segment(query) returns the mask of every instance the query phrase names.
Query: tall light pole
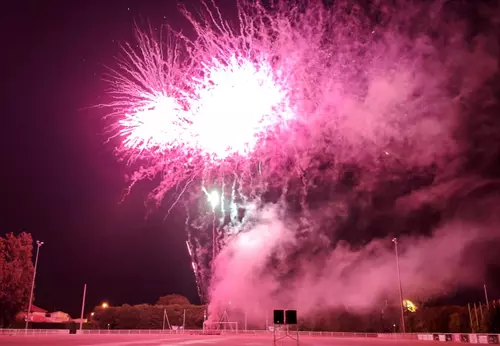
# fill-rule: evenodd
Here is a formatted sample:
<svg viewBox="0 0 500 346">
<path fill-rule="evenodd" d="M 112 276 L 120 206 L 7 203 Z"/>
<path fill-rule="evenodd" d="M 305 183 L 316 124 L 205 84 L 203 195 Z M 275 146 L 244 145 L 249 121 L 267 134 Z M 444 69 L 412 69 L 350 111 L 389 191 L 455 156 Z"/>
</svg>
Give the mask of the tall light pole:
<svg viewBox="0 0 500 346">
<path fill-rule="evenodd" d="M 401 329 L 404 335 L 405 331 L 404 308 L 403 303 L 403 296 L 402 285 L 401 280 L 399 263 L 398 246 L 398 242 L 397 238 L 393 238 L 392 240 L 395 246 L 396 263 L 397 267 L 398 278 L 399 288 L 400 299 L 401 319 Z"/>
<path fill-rule="evenodd" d="M 168 329 L 171 330 L 171 326 L 169 320 L 166 308 L 164 308 L 163 321 L 162 331 L 164 331 L 165 327 L 165 319 L 168 324 Z"/>
<path fill-rule="evenodd" d="M 185 333 L 186 317 L 186 309 L 184 309 L 183 316 L 183 333 Z"/>
<path fill-rule="evenodd" d="M 36 254 L 34 270 L 31 290 L 30 297 L 28 305 L 28 309 L 27 314 L 25 328 L 27 331 L 29 322 L 29 318 L 31 311 L 33 297 L 35 281 L 38 260 L 40 247 L 45 243 L 37 240 L 36 242 L 37 246 L 37 250 Z"/>
<path fill-rule="evenodd" d="M 84 329 L 83 328 L 83 320 L 85 304 L 86 294 L 86 290 L 87 286 L 88 285 L 84 284 L 83 294 L 82 303 L 81 313 L 80 320 L 80 330 Z"/>
<path fill-rule="evenodd" d="M 489 303 L 487 291 L 487 287 L 485 283 L 483 286 L 484 286 L 484 290 L 486 303 L 487 309 L 489 312 Z"/>
</svg>

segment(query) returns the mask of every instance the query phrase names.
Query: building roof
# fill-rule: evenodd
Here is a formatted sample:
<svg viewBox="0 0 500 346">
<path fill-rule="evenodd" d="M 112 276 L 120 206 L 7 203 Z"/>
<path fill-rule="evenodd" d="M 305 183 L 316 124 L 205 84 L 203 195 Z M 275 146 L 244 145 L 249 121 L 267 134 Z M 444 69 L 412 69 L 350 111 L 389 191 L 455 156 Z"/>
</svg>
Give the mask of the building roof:
<svg viewBox="0 0 500 346">
<path fill-rule="evenodd" d="M 62 311 L 55 311 L 50 314 L 63 315 L 70 315 Z"/>
<path fill-rule="evenodd" d="M 48 311 L 41 308 L 34 305 L 33 306 L 32 304 L 31 309 L 32 314 L 34 312 L 38 312 L 45 313 Z"/>
</svg>

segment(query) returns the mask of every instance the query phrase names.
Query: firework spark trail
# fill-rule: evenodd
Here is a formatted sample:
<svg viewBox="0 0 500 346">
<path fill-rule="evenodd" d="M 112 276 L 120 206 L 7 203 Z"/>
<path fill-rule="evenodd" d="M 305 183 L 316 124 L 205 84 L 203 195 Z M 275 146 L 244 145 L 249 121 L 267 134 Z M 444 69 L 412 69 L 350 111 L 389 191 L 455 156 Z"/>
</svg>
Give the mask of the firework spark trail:
<svg viewBox="0 0 500 346">
<path fill-rule="evenodd" d="M 195 278 L 198 294 L 201 300 L 203 298 L 202 289 L 199 280 L 199 272 L 198 267 L 196 264 L 196 259 L 191 249 L 191 247 L 189 243 L 189 240 L 186 241 L 187 250 L 191 260 L 191 264 Z M 186 218 L 186 223 L 188 223 L 190 218 Z"/>
<path fill-rule="evenodd" d="M 194 237 L 190 229 L 193 226 L 190 217 L 190 212 L 187 203 L 184 204 L 186 211 L 185 228 L 188 238 L 186 244 L 188 252 L 190 258 L 199 297 L 202 302 L 206 301 L 207 296 L 205 292 L 206 288 L 204 284 L 207 276 L 203 268 L 200 264 L 203 257 L 203 252 L 205 251 L 200 251 L 199 247 L 200 245 L 198 241 Z M 197 246 L 193 252 L 193 245 Z"/>
</svg>

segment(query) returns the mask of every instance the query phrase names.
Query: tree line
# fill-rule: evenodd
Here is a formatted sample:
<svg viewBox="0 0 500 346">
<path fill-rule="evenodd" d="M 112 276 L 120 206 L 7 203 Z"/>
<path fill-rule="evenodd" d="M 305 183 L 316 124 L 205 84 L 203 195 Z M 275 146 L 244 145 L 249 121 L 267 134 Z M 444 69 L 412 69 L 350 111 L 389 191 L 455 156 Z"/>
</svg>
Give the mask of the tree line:
<svg viewBox="0 0 500 346">
<path fill-rule="evenodd" d="M 162 329 L 164 320 L 164 314 L 166 311 L 165 329 L 168 329 L 168 321 L 171 326 L 181 326 L 185 323 L 186 329 L 202 328 L 206 312 L 206 306 L 191 305 L 185 297 L 176 295 L 164 296 L 154 305 L 143 304 L 131 306 L 127 304 L 121 306 L 105 308 L 96 307 L 94 317 L 87 327 L 91 328 L 112 329 Z M 414 312 L 405 311 L 405 320 L 406 332 L 411 333 L 500 333 L 500 304 L 490 306 L 489 310 L 483 307 L 476 320 L 474 312 L 469 316 L 468 308 L 461 306 L 441 306 L 421 308 Z M 400 310 L 396 307 L 388 307 L 382 312 L 358 314 L 345 309 L 325 309 L 306 316 L 299 316 L 298 326 L 300 330 L 313 331 L 384 333 L 400 332 Z M 261 321 L 248 321 L 247 329 L 264 329 L 272 324 L 272 320 L 266 321 L 264 317 Z M 240 330 L 244 329 L 244 314 L 228 311 L 228 320 L 238 322 Z M 473 328 L 471 330 L 471 317 Z"/>
<path fill-rule="evenodd" d="M 89 316 L 89 323 L 85 324 L 86 328 L 116 329 L 162 329 L 165 315 L 165 329 L 169 326 L 184 326 L 188 328 L 202 328 L 207 306 L 191 304 L 187 298 L 179 295 L 169 295 L 160 298 L 153 306 L 149 304 L 113 306 L 107 308 L 95 307 L 93 316 Z M 0 327 L 8 327 L 13 325 L 16 314 L 26 310 L 31 287 L 31 281 L 34 269 L 32 256 L 33 242 L 31 235 L 23 232 L 17 235 L 10 233 L 0 238 Z M 495 304 L 491 303 L 488 310 L 484 305 L 478 310 L 472 310 L 470 316 L 468 306 L 446 306 L 424 307 L 414 312 L 405 311 L 405 331 L 415 333 L 432 333 L 436 332 L 449 333 L 469 332 L 500 333 L 500 300 Z M 357 314 L 347 309 L 325 309 L 302 317 L 299 310 L 299 326 L 300 330 L 343 332 L 399 332 L 400 308 L 391 306 L 373 313 Z M 272 319 L 266 322 L 264 317 L 261 321 L 248 321 L 248 329 L 265 329 L 267 323 L 272 324 Z M 244 315 L 229 312 L 229 320 L 239 322 L 239 328 L 244 329 Z"/>
<path fill-rule="evenodd" d="M 168 295 L 160 298 L 154 305 L 147 304 L 131 305 L 126 304 L 114 307 L 114 306 L 103 308 L 101 305 L 94 308 L 94 313 L 86 327 L 88 328 L 109 329 L 162 329 L 177 328 L 183 326 L 187 329 L 198 329 L 202 328 L 206 311 L 206 306 L 202 305 L 192 305 L 187 298 L 179 295 Z"/>
</svg>

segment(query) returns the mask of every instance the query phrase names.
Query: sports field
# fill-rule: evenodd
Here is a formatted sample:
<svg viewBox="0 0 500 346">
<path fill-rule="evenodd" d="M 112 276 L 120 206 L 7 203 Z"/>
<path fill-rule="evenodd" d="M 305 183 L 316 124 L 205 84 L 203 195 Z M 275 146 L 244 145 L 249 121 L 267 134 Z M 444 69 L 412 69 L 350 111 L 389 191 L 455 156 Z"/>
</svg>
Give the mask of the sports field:
<svg viewBox="0 0 500 346">
<path fill-rule="evenodd" d="M 64 346 L 68 345 L 83 346 L 99 345 L 112 346 L 130 346 L 134 345 L 159 346 L 174 346 L 178 345 L 207 346 L 213 345 L 230 346 L 273 346 L 273 339 L 272 335 L 215 335 L 211 336 L 195 335 L 79 335 L 67 335 L 20 335 L 16 336 L 0 335 L 0 345 L 5 346 L 25 346 L 29 345 L 42 346 Z M 387 340 L 372 338 L 350 338 L 316 337 L 304 336 L 299 341 L 300 345 L 309 346 L 315 345 L 322 346 L 366 346 L 370 345 L 379 346 L 406 346 L 427 345 L 436 342 L 430 341 L 404 340 L 399 339 Z M 287 338 L 277 342 L 277 346 L 290 346 L 297 345 L 297 341 Z"/>
</svg>

